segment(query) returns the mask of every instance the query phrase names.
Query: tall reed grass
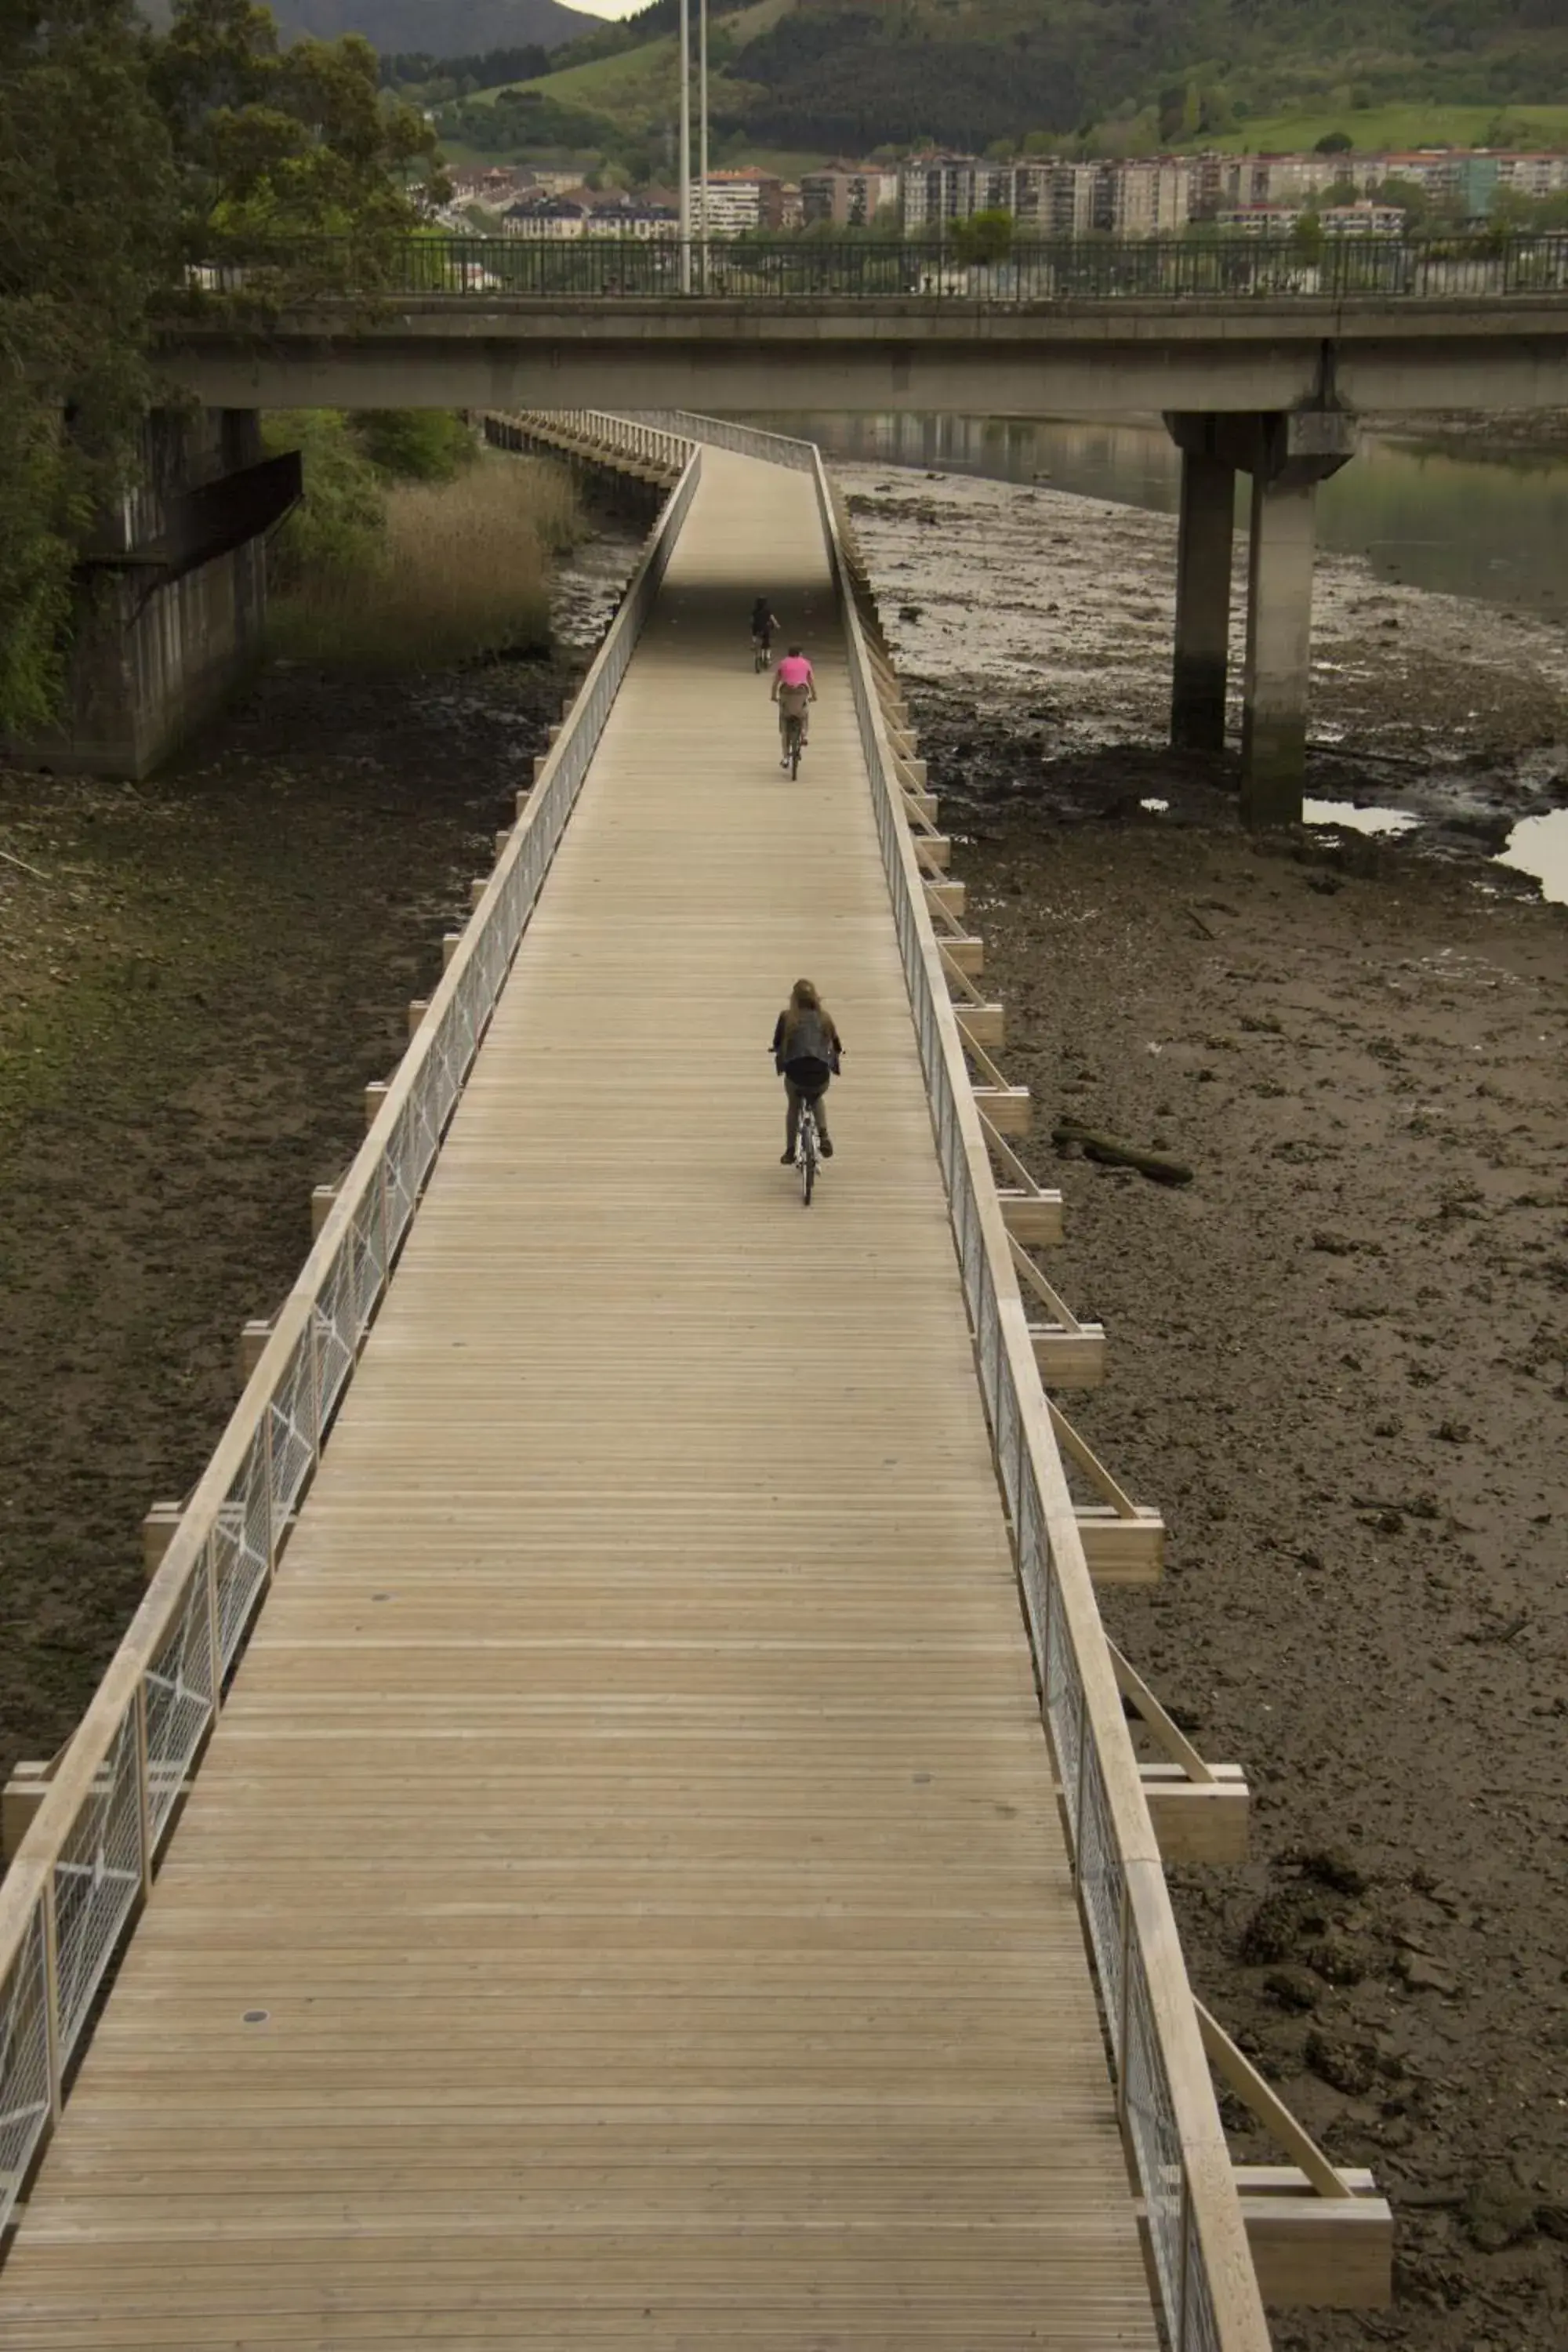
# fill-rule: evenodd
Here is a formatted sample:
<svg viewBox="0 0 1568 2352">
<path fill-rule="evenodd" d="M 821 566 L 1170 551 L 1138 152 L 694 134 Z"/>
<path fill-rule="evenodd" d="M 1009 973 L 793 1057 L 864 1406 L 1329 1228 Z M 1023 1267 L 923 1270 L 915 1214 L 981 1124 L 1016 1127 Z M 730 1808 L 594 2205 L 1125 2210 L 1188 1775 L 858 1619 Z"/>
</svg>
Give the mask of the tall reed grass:
<svg viewBox="0 0 1568 2352">
<path fill-rule="evenodd" d="M 313 569 L 273 602 L 272 634 L 275 649 L 297 658 L 361 667 L 426 670 L 501 652 L 547 650 L 550 643 L 549 592 L 552 561 L 582 534 L 581 516 L 570 475 L 547 461 L 487 456 L 452 482 L 395 484 L 385 492 L 384 524 L 366 559 L 351 566 Z"/>
</svg>

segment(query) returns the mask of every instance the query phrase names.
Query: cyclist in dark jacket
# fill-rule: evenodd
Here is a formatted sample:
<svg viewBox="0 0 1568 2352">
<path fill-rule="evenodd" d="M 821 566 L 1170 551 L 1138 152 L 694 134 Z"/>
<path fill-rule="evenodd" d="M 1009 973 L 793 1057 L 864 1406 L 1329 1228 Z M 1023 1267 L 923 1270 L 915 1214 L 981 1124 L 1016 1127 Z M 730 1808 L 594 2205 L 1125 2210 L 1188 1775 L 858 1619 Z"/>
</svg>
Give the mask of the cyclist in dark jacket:
<svg viewBox="0 0 1568 2352">
<path fill-rule="evenodd" d="M 775 1024 L 772 1047 L 776 1069 L 784 1079 L 786 1089 L 786 1143 L 780 1165 L 788 1165 L 794 1160 L 802 1104 L 809 1099 L 814 1108 L 822 1155 L 830 1158 L 834 1149 L 826 1127 L 824 1099 L 831 1076 L 838 1072 L 843 1047 L 841 1037 L 815 985 L 805 979 L 795 982 L 788 1003 Z"/>
</svg>

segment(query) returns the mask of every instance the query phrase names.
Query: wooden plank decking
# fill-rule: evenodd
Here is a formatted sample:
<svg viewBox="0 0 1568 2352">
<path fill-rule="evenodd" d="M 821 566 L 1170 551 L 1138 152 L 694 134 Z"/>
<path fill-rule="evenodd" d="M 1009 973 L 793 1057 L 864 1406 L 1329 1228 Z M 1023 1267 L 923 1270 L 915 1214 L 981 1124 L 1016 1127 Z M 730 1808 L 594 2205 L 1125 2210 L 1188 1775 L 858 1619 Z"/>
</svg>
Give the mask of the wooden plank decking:
<svg viewBox="0 0 1568 2352">
<path fill-rule="evenodd" d="M 1155 2332 L 1040 1728 L 809 479 L 710 450 L 698 499 L 308 1503 L 0 2280 L 0 2339 L 11 2352 L 394 2347 L 979 2352 L 1154 2347 Z M 830 1106 L 837 1152 L 807 1213 L 779 1156 L 783 1110 L 765 1046 L 786 985 L 803 971 L 823 985 L 849 1047 Z M 811 641 L 823 690 L 800 782 L 779 775 L 765 683 L 750 674 L 744 614 L 756 590 Z"/>
</svg>

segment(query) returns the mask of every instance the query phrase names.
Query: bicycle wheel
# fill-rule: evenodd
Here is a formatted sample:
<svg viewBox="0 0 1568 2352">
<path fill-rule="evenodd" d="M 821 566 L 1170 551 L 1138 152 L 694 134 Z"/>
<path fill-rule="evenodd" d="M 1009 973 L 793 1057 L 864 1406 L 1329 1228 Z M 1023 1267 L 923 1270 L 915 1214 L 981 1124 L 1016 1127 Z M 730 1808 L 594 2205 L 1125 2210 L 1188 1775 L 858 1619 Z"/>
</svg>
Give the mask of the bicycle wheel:
<svg viewBox="0 0 1568 2352">
<path fill-rule="evenodd" d="M 791 723 L 789 743 L 789 771 L 792 781 L 797 779 L 802 748 L 802 722 L 797 719 Z"/>
<path fill-rule="evenodd" d="M 799 1131 L 799 1162 L 802 1184 L 803 1205 L 809 1207 L 812 1198 L 817 1162 L 816 1132 L 815 1118 L 809 1105 L 803 1105 Z"/>
</svg>

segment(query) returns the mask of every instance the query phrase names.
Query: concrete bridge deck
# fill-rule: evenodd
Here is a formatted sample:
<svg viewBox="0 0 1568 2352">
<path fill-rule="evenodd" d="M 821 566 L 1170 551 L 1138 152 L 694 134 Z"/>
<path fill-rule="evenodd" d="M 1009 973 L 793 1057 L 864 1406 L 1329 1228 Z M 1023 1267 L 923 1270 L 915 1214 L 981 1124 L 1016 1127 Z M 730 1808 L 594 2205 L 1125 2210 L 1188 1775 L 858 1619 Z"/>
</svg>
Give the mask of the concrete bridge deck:
<svg viewBox="0 0 1568 2352">
<path fill-rule="evenodd" d="M 1051 1775 L 810 478 L 714 451 L 331 1438 L 0 2276 L 0 2340 L 21 2352 L 165 2352 L 191 2347 L 721 2347 L 1152 2352 L 1156 2325 Z M 825 987 L 849 1045 L 833 1122 L 839 1150 L 807 1215 L 778 1160 L 781 1103 L 764 1048 L 784 989 L 803 970 Z M 758 584 L 818 656 L 821 697 L 799 785 L 779 775 L 765 688 L 746 662 L 744 613 Z"/>
<path fill-rule="evenodd" d="M 1287 410 L 1332 396 L 1358 412 L 1540 408 L 1568 405 L 1568 293 L 1546 291 L 1485 298 L 1318 298 L 1128 295 L 1016 305 L 870 296 L 779 299 L 515 296 L 482 290 L 284 305 L 262 331 L 215 312 L 168 326 L 163 362 L 205 405 L 222 408 L 416 405 L 523 410 L 598 405 L 646 410 L 701 406 L 726 414 L 826 410 L 1026 415 Z"/>
</svg>

